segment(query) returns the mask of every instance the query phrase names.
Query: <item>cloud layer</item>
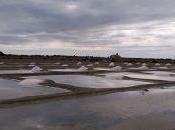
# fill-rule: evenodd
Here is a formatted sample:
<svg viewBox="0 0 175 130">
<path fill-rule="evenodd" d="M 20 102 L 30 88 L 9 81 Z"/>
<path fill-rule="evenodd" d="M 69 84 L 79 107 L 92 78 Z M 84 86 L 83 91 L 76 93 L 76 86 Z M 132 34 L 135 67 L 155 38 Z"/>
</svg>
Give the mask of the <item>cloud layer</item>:
<svg viewBox="0 0 175 130">
<path fill-rule="evenodd" d="M 25 0 L 21 1 L 17 0 L 0 0 L 0 46 L 1 50 L 11 51 L 15 53 L 28 53 L 27 50 L 34 49 L 40 53 L 46 49 L 48 54 L 61 52 L 63 54 L 72 54 L 76 50 L 84 51 L 84 55 L 89 55 L 93 52 L 100 52 L 95 54 L 104 56 L 113 53 L 117 50 L 124 56 L 141 57 L 168 57 L 175 58 L 175 54 L 172 52 L 175 47 L 174 41 L 175 31 L 175 1 L 171 0 L 97 0 L 63 0 L 59 1 L 53 0 Z M 57 49 L 60 51 L 52 51 Z"/>
</svg>

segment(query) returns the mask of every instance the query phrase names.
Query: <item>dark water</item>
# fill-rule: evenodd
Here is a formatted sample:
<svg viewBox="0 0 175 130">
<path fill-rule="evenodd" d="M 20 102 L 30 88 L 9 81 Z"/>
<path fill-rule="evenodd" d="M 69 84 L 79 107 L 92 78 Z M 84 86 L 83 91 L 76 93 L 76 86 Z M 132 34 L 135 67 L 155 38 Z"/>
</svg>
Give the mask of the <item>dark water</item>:
<svg viewBox="0 0 175 130">
<path fill-rule="evenodd" d="M 8 108 L 0 108 L 0 129 L 3 130 L 67 130 L 167 130 L 175 128 L 175 93 L 175 89 L 152 89 L 151 91 L 144 93 L 138 92 L 134 92 L 118 93 L 96 96 L 79 97 L 72 99 L 63 100 L 47 102 L 39 104 L 30 104 L 25 106 L 21 106 Z"/>
</svg>

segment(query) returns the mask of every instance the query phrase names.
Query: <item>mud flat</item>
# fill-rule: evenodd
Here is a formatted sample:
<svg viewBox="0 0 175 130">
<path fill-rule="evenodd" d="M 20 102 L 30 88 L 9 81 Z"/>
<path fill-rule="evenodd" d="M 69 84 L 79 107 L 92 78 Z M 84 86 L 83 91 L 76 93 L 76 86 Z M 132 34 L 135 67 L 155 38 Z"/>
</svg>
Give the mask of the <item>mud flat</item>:
<svg viewBox="0 0 175 130">
<path fill-rule="evenodd" d="M 24 87 L 20 88 L 19 84 L 16 84 L 17 91 L 18 90 L 22 90 L 20 91 L 23 95 L 24 96 L 19 96 L 9 99 L 3 99 L 3 97 L 0 101 L 1 106 L 4 104 L 20 104 L 38 101 L 50 100 L 58 98 L 62 99 L 63 98 L 69 98 L 77 96 L 86 95 L 92 95 L 109 93 L 122 92 L 141 90 L 142 91 L 150 91 L 147 89 L 156 88 L 172 87 L 175 83 L 173 80 L 166 80 L 170 78 L 165 77 L 164 76 L 165 80 L 161 80 L 159 79 L 160 77 L 153 79 L 155 78 L 148 77 L 151 79 L 147 79 L 147 75 L 152 76 L 156 76 L 153 74 L 147 74 L 146 72 L 142 73 L 142 71 L 136 73 L 130 72 L 117 72 L 113 73 L 106 71 L 96 71 L 94 72 L 68 72 L 70 73 L 64 72 L 52 72 L 30 73 L 21 73 L 1 74 L 2 79 L 3 78 L 23 80 L 25 79 L 32 80 L 42 80 L 43 82 L 39 88 L 35 86 L 31 87 Z M 25 91 L 23 89 L 25 88 L 29 89 L 34 89 L 36 92 L 36 89 L 41 89 L 45 92 L 39 93 L 35 95 L 25 95 Z M 55 92 L 51 93 L 47 93 L 47 89 L 53 90 Z M 8 80 L 8 82 L 12 82 L 12 80 Z M 98 77 L 100 76 L 107 76 L 105 77 Z M 173 75 L 171 78 L 174 78 Z M 14 83 L 11 84 L 15 85 Z M 129 76 L 131 77 L 126 77 Z"/>
<path fill-rule="evenodd" d="M 98 130 L 170 130 L 175 128 L 174 119 L 175 121 L 175 105 L 174 101 L 175 97 L 175 81 L 174 72 L 169 70 L 164 71 L 156 70 L 158 71 L 146 70 L 128 70 L 132 67 L 139 66 L 134 64 L 130 67 L 120 63 L 120 66 L 125 69 L 119 72 L 110 71 L 109 63 L 100 63 L 90 67 L 89 66 L 87 71 L 77 71 L 81 66 L 67 61 L 61 63 L 61 65 L 52 63 L 36 63 L 45 70 L 37 73 L 26 73 L 31 69 L 27 64 L 21 65 L 15 64 L 16 69 L 14 68 L 0 71 L 0 129 L 5 130 L 25 130 L 23 129 L 49 130 Z M 34 85 L 33 82 L 38 80 L 43 82 Z M 82 62 L 82 64 L 88 65 L 89 63 Z M 70 66 L 61 66 L 63 64 L 67 64 Z M 24 80 L 29 80 L 26 85 Z M 99 68 L 101 69 L 93 70 L 95 68 Z M 2 68 L 6 66 L 2 64 Z"/>
</svg>

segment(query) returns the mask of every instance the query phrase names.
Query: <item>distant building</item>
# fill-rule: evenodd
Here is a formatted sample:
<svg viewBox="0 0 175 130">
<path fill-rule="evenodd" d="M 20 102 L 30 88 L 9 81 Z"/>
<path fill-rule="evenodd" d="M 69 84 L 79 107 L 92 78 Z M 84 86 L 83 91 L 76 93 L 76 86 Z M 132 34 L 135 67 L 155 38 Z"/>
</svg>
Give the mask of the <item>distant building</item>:
<svg viewBox="0 0 175 130">
<path fill-rule="evenodd" d="M 110 58 L 111 61 L 121 61 L 122 57 L 117 53 L 115 55 L 111 55 Z"/>
</svg>

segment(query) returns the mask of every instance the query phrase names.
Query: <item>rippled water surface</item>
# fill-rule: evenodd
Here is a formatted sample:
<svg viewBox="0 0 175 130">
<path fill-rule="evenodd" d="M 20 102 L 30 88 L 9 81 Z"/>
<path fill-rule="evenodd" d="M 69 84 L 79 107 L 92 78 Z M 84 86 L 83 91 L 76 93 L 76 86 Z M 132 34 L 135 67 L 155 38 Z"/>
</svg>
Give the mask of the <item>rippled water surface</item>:
<svg viewBox="0 0 175 130">
<path fill-rule="evenodd" d="M 83 130 L 146 130 L 167 130 L 175 128 L 174 119 L 175 121 L 175 90 L 170 88 L 168 89 L 152 89 L 144 94 L 138 91 L 132 92 L 116 93 L 104 95 L 95 96 L 79 97 L 72 99 L 62 100 L 30 105 L 14 107 L 12 108 L 0 108 L 0 126 L 1 130 L 21 130 L 25 129 L 30 130 Z"/>
</svg>

